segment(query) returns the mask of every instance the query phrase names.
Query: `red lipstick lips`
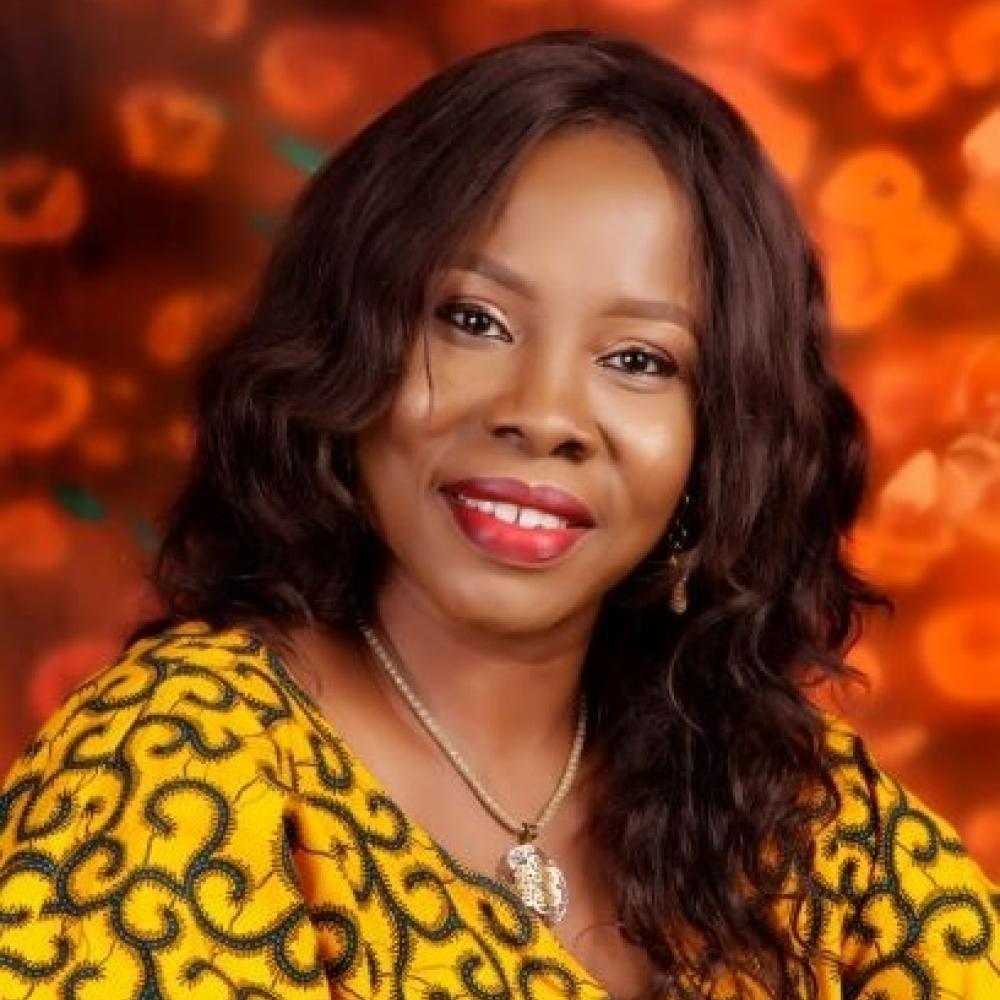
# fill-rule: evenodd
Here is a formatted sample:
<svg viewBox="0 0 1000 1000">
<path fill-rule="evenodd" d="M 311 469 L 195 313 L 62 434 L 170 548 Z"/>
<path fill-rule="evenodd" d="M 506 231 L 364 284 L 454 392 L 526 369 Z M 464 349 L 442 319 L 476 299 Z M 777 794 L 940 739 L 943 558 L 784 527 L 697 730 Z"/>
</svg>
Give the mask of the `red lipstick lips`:
<svg viewBox="0 0 1000 1000">
<path fill-rule="evenodd" d="M 520 480 L 504 477 L 475 477 L 446 484 L 442 489 L 453 496 L 459 494 L 469 497 L 498 502 L 514 503 L 518 506 L 535 508 L 568 520 L 571 526 L 592 527 L 595 522 L 589 508 L 578 498 L 556 487 L 543 485 L 531 486 Z"/>
<path fill-rule="evenodd" d="M 585 504 L 573 495 L 552 486 L 531 487 L 522 481 L 508 478 L 472 478 L 450 483 L 441 488 L 456 526 L 477 548 L 502 562 L 524 565 L 547 563 L 567 553 L 595 524 L 593 516 Z M 513 523 L 497 513 L 489 504 L 505 504 L 523 508 L 532 508 L 558 518 L 568 523 L 551 527 L 538 523 L 537 514 L 522 524 L 520 515 Z M 483 510 L 483 501 L 489 502 Z"/>
</svg>

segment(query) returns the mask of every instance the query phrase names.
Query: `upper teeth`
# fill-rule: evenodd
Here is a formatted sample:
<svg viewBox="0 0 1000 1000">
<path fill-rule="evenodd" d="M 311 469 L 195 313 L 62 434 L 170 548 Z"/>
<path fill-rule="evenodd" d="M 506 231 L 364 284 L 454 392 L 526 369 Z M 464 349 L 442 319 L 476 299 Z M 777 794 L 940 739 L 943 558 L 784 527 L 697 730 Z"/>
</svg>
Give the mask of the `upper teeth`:
<svg viewBox="0 0 1000 1000">
<path fill-rule="evenodd" d="M 514 504 L 503 502 L 496 502 L 459 495 L 458 499 L 463 504 L 483 511 L 505 522 L 528 528 L 563 528 L 569 525 L 568 520 L 531 507 L 520 507 Z"/>
</svg>

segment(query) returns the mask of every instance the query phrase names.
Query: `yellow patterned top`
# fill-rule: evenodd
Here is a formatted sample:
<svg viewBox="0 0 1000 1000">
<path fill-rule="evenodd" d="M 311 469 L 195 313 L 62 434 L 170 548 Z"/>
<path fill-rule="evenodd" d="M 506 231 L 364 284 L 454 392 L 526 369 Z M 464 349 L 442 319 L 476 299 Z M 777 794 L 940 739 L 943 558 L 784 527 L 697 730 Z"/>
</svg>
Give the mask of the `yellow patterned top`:
<svg viewBox="0 0 1000 1000">
<path fill-rule="evenodd" d="M 434 1000 L 459 997 L 598 1000 L 609 995 L 542 922 L 523 907 L 504 885 L 459 863 L 400 810 L 268 647 L 249 629 L 216 630 L 195 619 L 136 643 L 72 694 L 15 762 L 0 791 L 0 999 L 63 1000 L 325 1000 L 331 996 Z M 845 800 L 841 816 L 820 836 L 816 871 L 809 873 L 814 933 L 844 966 L 818 968 L 823 1000 L 997 1000 L 1000 996 L 1000 893 L 970 857 L 952 827 L 882 770 L 872 789 L 863 779 L 864 744 L 846 725 L 830 716 L 830 761 Z"/>
</svg>

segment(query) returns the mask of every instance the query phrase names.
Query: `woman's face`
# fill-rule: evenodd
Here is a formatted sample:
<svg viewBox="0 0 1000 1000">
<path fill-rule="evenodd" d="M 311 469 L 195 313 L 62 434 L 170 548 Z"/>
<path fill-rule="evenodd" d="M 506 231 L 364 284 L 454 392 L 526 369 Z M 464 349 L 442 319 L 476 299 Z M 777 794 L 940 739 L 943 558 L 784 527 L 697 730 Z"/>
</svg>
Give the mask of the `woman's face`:
<svg viewBox="0 0 1000 1000">
<path fill-rule="evenodd" d="M 394 558 L 390 572 L 455 622 L 496 632 L 525 633 L 594 619 L 603 595 L 638 564 L 666 530 L 686 480 L 694 445 L 695 295 L 694 234 L 688 206 L 649 149 L 637 139 L 606 128 L 549 137 L 521 163 L 492 229 L 472 237 L 438 277 L 425 321 L 390 411 L 359 438 L 358 462 L 370 515 Z M 586 508 L 561 507 L 550 492 L 525 493 L 536 486 L 555 486 Z M 548 512 L 546 521 L 523 512 L 525 506 Z"/>
</svg>

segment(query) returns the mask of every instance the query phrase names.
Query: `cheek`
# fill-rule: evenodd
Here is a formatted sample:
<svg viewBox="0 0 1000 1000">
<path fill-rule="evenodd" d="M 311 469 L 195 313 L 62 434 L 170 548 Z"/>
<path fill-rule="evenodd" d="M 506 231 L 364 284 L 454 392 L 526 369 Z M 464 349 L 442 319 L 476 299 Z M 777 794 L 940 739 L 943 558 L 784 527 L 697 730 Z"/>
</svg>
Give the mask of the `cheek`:
<svg viewBox="0 0 1000 1000">
<path fill-rule="evenodd" d="M 689 395 L 679 393 L 654 405 L 626 407 L 620 404 L 614 413 L 614 439 L 618 444 L 618 463 L 625 495 L 623 499 L 632 516 L 664 523 L 669 520 L 669 513 L 684 487 L 692 460 L 694 445 L 694 414 Z"/>
<path fill-rule="evenodd" d="M 424 354 L 418 342 L 388 411 L 358 438 L 358 460 L 369 503 L 384 517 L 386 507 L 391 504 L 399 508 L 403 497 L 411 498 L 416 492 L 430 489 L 440 456 L 470 403 L 469 394 L 476 381 L 461 377 L 438 357 L 431 359 L 431 378 L 429 383 L 424 362 Z"/>
</svg>

